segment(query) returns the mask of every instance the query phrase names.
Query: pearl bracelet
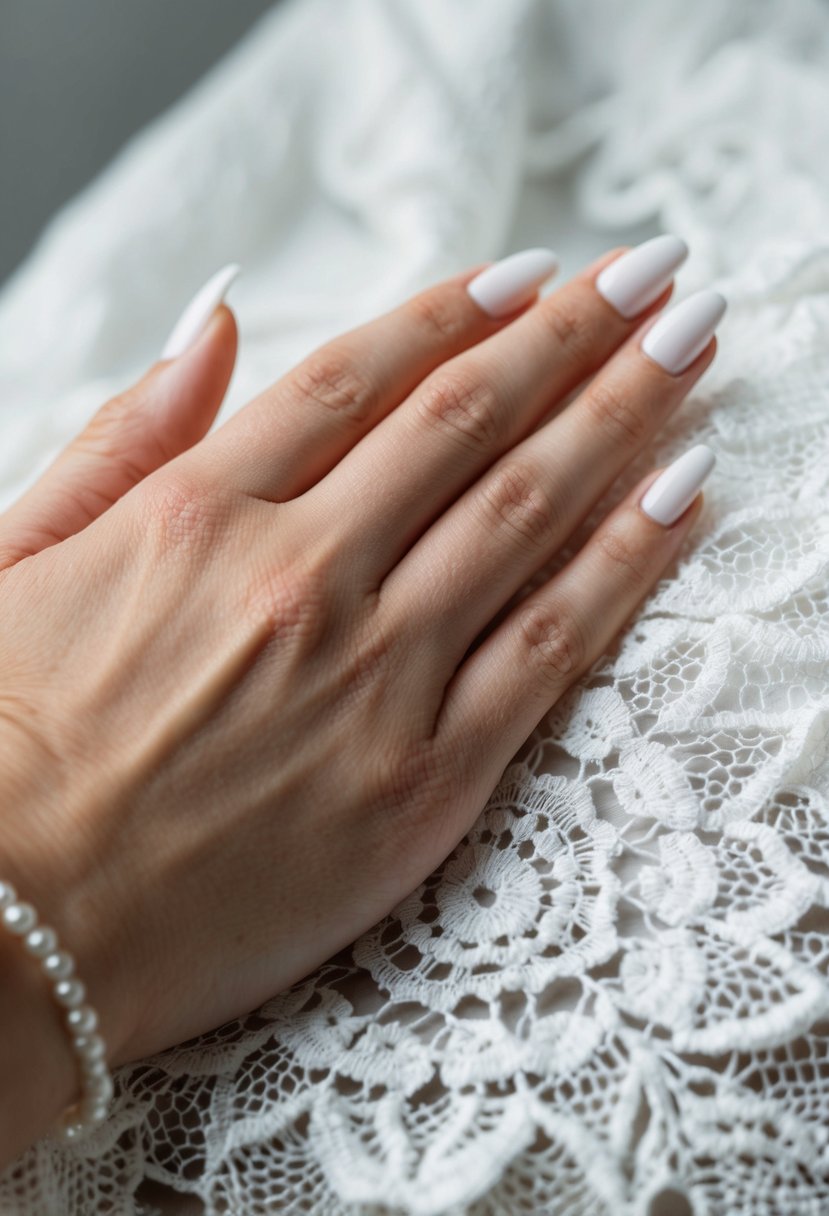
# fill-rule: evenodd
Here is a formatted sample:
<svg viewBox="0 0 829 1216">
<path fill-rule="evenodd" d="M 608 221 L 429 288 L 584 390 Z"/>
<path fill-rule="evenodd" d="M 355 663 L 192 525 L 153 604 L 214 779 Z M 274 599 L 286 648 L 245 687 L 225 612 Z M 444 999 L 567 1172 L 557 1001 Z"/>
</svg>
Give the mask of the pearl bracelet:
<svg viewBox="0 0 829 1216">
<path fill-rule="evenodd" d="M 60 948 L 56 932 L 50 927 L 39 926 L 37 913 L 31 905 L 18 900 L 16 890 L 10 883 L 0 880 L 0 919 L 9 932 L 22 938 L 25 951 L 40 964 L 43 973 L 53 984 L 52 995 L 65 1013 L 65 1024 L 80 1067 L 82 1090 L 82 1097 L 64 1112 L 54 1132 L 61 1140 L 74 1141 L 105 1120 L 114 1090 L 113 1080 L 105 1059 L 106 1046 L 103 1037 L 98 1033 L 98 1015 L 90 1005 L 84 1003 L 86 992 L 85 985 L 74 976 L 75 960 L 67 950 Z"/>
</svg>

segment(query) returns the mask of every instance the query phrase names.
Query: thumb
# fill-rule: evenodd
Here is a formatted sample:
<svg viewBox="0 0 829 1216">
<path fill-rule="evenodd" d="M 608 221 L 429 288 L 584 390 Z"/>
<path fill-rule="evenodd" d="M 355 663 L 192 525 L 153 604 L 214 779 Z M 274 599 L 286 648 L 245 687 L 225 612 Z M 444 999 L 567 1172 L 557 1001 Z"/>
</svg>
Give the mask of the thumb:
<svg viewBox="0 0 829 1216">
<path fill-rule="evenodd" d="M 238 266 L 228 266 L 212 278 L 191 301 L 167 342 L 162 357 L 137 384 L 107 402 L 31 488 L 0 518 L 0 570 L 82 530 L 142 479 L 200 440 L 209 430 L 227 390 L 236 358 L 237 332 L 233 315 L 221 302 L 238 271 Z"/>
</svg>

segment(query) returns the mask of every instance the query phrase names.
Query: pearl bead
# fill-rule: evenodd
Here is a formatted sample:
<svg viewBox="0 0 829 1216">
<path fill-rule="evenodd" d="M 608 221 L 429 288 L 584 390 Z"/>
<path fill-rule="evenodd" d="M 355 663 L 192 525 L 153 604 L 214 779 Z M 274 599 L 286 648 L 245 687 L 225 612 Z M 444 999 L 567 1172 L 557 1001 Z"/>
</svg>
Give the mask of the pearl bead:
<svg viewBox="0 0 829 1216">
<path fill-rule="evenodd" d="M 16 890 L 12 884 L 6 881 L 0 881 L 0 909 L 4 909 L 9 905 L 17 902 L 17 894 Z"/>
<path fill-rule="evenodd" d="M 74 1034 L 88 1034 L 96 1030 L 98 1025 L 98 1017 L 96 1012 L 90 1005 L 82 1005 L 78 1008 L 71 1008 L 66 1015 L 66 1024 L 69 1031 Z"/>
<path fill-rule="evenodd" d="M 84 1095 L 86 1105 L 95 1105 L 95 1107 L 108 1107 L 109 1103 L 115 1091 L 113 1084 L 107 1077 L 107 1080 L 102 1080 L 94 1086 L 90 1086 L 88 1091 Z"/>
<path fill-rule="evenodd" d="M 100 1124 L 106 1119 L 108 1111 L 108 1104 L 102 1102 L 91 1104 L 87 1107 L 86 1114 L 87 1122 L 92 1125 Z"/>
<path fill-rule="evenodd" d="M 76 1052 L 82 1057 L 89 1060 L 103 1059 L 105 1052 L 105 1043 L 102 1037 L 96 1033 L 85 1035 L 80 1035 L 75 1037 L 74 1041 Z"/>
<path fill-rule="evenodd" d="M 109 1075 L 109 1070 L 104 1058 L 89 1059 L 85 1057 L 80 1057 L 80 1063 L 81 1069 L 85 1077 L 89 1080 L 99 1077 Z"/>
<path fill-rule="evenodd" d="M 44 926 L 37 926 L 29 931 L 24 939 L 24 946 L 30 955 L 39 959 L 44 958 L 57 949 L 58 942 L 57 935 L 52 928 Z"/>
<path fill-rule="evenodd" d="M 78 1139 L 81 1135 L 84 1129 L 82 1124 L 74 1122 L 72 1123 L 65 1123 L 58 1127 L 57 1131 L 59 1136 L 63 1141 L 70 1142 Z"/>
<path fill-rule="evenodd" d="M 97 1101 L 108 1101 L 114 1094 L 114 1082 L 108 1071 L 101 1075 L 96 1075 L 88 1079 L 88 1093 L 97 1095 Z"/>
<path fill-rule="evenodd" d="M 37 915 L 32 905 L 22 902 L 8 904 L 4 909 L 2 915 L 4 925 L 10 932 L 16 935 L 24 935 L 37 924 Z"/>
<path fill-rule="evenodd" d="M 52 979 L 68 979 L 74 971 L 74 960 L 65 950 L 58 950 L 48 955 L 42 962 L 42 970 Z"/>
<path fill-rule="evenodd" d="M 85 985 L 79 980 L 74 978 L 59 981 L 54 987 L 53 992 L 55 999 L 62 1005 L 68 1008 L 81 1006 L 86 996 Z"/>
</svg>

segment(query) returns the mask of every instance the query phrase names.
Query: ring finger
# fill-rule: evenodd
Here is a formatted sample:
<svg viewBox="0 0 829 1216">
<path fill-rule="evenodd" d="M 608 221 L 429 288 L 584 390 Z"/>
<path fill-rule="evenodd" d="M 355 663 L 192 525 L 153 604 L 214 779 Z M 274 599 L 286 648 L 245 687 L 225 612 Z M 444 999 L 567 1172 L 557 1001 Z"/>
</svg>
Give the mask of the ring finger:
<svg viewBox="0 0 829 1216">
<path fill-rule="evenodd" d="M 467 759 L 462 776 L 466 787 L 479 786 L 486 793 L 550 706 L 600 657 L 678 552 L 703 504 L 698 491 L 715 462 L 712 450 L 700 444 L 686 452 L 658 475 L 648 477 L 604 520 L 579 553 L 558 574 L 521 602 L 456 672 L 447 686 L 433 730 L 444 757 Z"/>
</svg>

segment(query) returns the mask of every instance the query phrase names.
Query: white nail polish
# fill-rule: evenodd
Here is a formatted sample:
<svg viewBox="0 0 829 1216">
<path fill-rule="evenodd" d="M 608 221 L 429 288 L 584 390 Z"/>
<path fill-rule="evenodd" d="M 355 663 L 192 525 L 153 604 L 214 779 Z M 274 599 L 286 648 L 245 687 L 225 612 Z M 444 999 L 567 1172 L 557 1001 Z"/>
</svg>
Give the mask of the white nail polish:
<svg viewBox="0 0 829 1216">
<path fill-rule="evenodd" d="M 704 444 L 699 444 L 688 450 L 669 465 L 651 485 L 641 500 L 640 508 L 656 522 L 664 526 L 669 526 L 677 520 L 691 503 L 715 465 L 715 455 L 711 448 Z"/>
<path fill-rule="evenodd" d="M 708 344 L 727 307 L 725 299 L 717 291 L 705 290 L 694 294 L 659 318 L 644 336 L 641 347 L 644 353 L 670 373 L 676 375 L 685 370 Z"/>
<path fill-rule="evenodd" d="M 178 357 L 191 347 L 203 331 L 232 284 L 239 274 L 240 268 L 237 264 L 229 264 L 214 274 L 196 294 L 187 306 L 176 324 L 161 354 L 162 361 Z"/>
<path fill-rule="evenodd" d="M 509 256 L 497 262 L 483 271 L 467 285 L 467 291 L 476 303 L 493 318 L 505 316 L 519 308 L 533 297 L 538 289 L 558 270 L 559 262 L 557 256 L 553 251 L 543 248 L 532 248 Z"/>
<path fill-rule="evenodd" d="M 671 282 L 675 272 L 688 256 L 688 246 L 675 235 L 664 234 L 647 241 L 623 254 L 603 269 L 596 280 L 596 290 L 626 319 L 632 319 L 657 299 Z"/>
</svg>

